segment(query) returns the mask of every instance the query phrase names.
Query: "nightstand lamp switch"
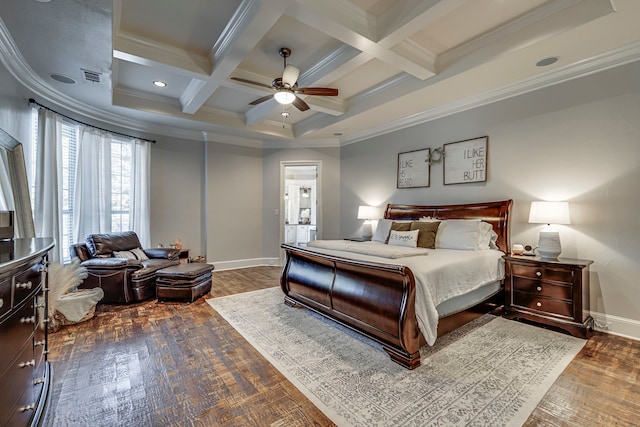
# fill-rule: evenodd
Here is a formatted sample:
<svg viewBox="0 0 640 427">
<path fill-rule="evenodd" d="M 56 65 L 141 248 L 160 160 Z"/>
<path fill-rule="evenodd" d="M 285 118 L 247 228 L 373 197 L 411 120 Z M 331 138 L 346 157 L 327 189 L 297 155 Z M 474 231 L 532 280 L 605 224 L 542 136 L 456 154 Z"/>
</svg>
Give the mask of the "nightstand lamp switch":
<svg viewBox="0 0 640 427">
<path fill-rule="evenodd" d="M 559 232 L 551 226 L 554 224 L 570 224 L 569 206 L 567 202 L 557 202 L 535 201 L 531 203 L 529 223 L 540 223 L 548 225 L 539 233 L 538 252 L 541 257 L 553 259 L 558 257 L 561 252 L 561 246 Z"/>
<path fill-rule="evenodd" d="M 381 211 L 379 208 L 371 206 L 359 206 L 357 215 L 357 219 L 364 219 L 365 221 L 362 228 L 362 235 L 363 239 L 367 240 L 371 240 L 373 235 L 372 226 L 372 222 L 382 218 Z"/>
</svg>

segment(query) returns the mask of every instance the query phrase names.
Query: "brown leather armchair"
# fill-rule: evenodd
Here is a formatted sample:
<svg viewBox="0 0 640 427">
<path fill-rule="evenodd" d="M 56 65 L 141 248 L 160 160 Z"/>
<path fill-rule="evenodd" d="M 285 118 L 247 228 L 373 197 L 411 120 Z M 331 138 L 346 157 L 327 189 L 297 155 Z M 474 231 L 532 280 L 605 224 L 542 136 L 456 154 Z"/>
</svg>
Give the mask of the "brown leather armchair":
<svg viewBox="0 0 640 427">
<path fill-rule="evenodd" d="M 178 256 L 179 250 L 171 248 L 157 248 L 141 250 L 141 245 L 135 232 L 127 232 L 89 235 L 84 243 L 70 245 L 71 257 L 78 257 L 82 266 L 86 267 L 89 277 L 78 287 L 83 289 L 102 288 L 104 293 L 103 303 L 130 303 L 144 300 L 156 296 L 156 271 L 169 266 L 179 264 Z"/>
</svg>

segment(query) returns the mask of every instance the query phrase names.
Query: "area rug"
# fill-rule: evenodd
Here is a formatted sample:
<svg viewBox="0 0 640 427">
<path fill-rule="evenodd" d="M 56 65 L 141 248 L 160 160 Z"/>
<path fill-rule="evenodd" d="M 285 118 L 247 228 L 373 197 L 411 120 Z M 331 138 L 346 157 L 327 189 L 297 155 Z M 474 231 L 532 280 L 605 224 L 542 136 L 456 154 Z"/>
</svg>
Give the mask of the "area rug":
<svg viewBox="0 0 640 427">
<path fill-rule="evenodd" d="M 439 338 L 434 346 L 421 349 L 422 366 L 410 371 L 393 362 L 379 345 L 306 309 L 285 306 L 280 287 L 261 290 L 207 300 L 236 330 L 338 426 L 521 426 L 556 379 L 584 345 L 585 341 L 571 336 L 490 315 L 486 315 L 446 336 Z"/>
</svg>

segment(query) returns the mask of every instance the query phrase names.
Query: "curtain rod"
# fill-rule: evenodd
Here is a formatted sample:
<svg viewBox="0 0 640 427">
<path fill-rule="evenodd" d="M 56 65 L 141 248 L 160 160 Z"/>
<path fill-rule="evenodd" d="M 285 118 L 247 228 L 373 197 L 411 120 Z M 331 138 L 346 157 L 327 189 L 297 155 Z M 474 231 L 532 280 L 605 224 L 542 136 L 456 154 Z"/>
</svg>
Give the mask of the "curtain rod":
<svg viewBox="0 0 640 427">
<path fill-rule="evenodd" d="M 60 113 L 44 105 L 39 103 L 32 98 L 28 100 L 29 105 L 34 104 L 44 109 L 52 112 L 60 116 L 79 124 L 99 130 L 126 137 L 154 143 L 157 141 L 149 139 L 137 137 L 122 133 L 113 131 L 92 125 L 86 123 L 75 119 L 68 116 Z"/>
</svg>

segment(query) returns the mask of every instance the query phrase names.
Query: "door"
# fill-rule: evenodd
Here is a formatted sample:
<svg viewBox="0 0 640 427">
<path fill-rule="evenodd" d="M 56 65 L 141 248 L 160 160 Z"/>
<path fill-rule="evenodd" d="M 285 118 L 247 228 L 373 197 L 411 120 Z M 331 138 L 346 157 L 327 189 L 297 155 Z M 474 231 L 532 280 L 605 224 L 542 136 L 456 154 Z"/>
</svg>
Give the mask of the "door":
<svg viewBox="0 0 640 427">
<path fill-rule="evenodd" d="M 281 211 L 280 242 L 291 243 L 294 234 L 293 229 L 295 229 L 295 243 L 304 247 L 310 241 L 320 238 L 321 232 L 321 196 L 320 185 L 321 161 L 293 161 L 291 162 L 281 162 Z"/>
</svg>

